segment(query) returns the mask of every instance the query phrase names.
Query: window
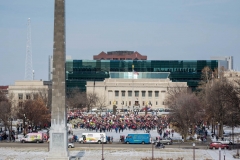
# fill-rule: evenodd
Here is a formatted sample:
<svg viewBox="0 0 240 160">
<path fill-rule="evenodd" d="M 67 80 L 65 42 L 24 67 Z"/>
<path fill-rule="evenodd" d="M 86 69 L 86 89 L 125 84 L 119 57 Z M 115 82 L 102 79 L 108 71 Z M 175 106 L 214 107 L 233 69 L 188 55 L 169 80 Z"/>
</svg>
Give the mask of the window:
<svg viewBox="0 0 240 160">
<path fill-rule="evenodd" d="M 26 94 L 26 98 L 27 100 L 31 99 L 31 98 L 30 94 Z"/>
<path fill-rule="evenodd" d="M 125 97 L 125 91 L 122 91 L 122 97 Z"/>
<path fill-rule="evenodd" d="M 131 106 L 131 101 L 129 101 L 129 106 Z"/>
<path fill-rule="evenodd" d="M 155 97 L 159 97 L 159 91 L 155 91 Z"/>
<path fill-rule="evenodd" d="M 142 105 L 145 106 L 145 101 L 144 102 L 143 100 Z"/>
<path fill-rule="evenodd" d="M 135 91 L 135 97 L 139 97 L 139 91 Z"/>
<path fill-rule="evenodd" d="M 152 91 L 148 91 L 148 97 L 152 97 Z"/>
<path fill-rule="evenodd" d="M 132 91 L 128 91 L 128 97 L 132 97 Z"/>
<path fill-rule="evenodd" d="M 121 104 L 124 105 L 124 101 L 123 100 Z"/>
<path fill-rule="evenodd" d="M 165 105 L 164 101 L 163 100 L 162 105 Z"/>
<path fill-rule="evenodd" d="M 162 90 L 164 91 L 161 91 L 161 93 L 165 93 L 167 91 Z"/>
<path fill-rule="evenodd" d="M 145 97 L 146 91 L 142 91 L 142 97 Z"/>
<path fill-rule="evenodd" d="M 115 105 L 118 105 L 118 101 L 115 101 Z"/>
<path fill-rule="evenodd" d="M 158 102 L 156 100 L 156 105 L 158 105 Z"/>
<path fill-rule="evenodd" d="M 111 101 L 109 101 L 110 106 L 111 105 Z"/>
<path fill-rule="evenodd" d="M 118 97 L 119 95 L 119 91 L 115 91 L 115 97 Z"/>
<path fill-rule="evenodd" d="M 23 98 L 23 94 L 21 93 L 18 94 L 19 100 L 22 100 Z"/>
</svg>

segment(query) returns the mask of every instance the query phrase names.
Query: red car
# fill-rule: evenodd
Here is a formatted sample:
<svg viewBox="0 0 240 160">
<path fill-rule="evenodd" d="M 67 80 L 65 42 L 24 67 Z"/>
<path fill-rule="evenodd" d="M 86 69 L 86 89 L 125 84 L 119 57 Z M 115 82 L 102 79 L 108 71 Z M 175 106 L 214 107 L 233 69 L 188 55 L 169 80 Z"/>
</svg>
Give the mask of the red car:
<svg viewBox="0 0 240 160">
<path fill-rule="evenodd" d="M 209 149 L 219 149 L 217 148 L 225 149 L 229 149 L 229 145 L 227 144 L 223 144 L 220 142 L 211 142 L 209 145 Z"/>
</svg>

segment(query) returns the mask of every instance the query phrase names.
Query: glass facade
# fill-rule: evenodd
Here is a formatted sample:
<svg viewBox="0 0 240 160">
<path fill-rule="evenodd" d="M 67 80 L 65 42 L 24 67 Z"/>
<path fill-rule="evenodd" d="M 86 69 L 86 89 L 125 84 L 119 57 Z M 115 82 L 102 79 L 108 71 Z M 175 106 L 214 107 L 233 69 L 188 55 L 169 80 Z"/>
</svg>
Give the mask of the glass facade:
<svg viewBox="0 0 240 160">
<path fill-rule="evenodd" d="M 170 61 L 164 60 L 66 60 L 66 85 L 67 89 L 75 87 L 78 87 L 85 92 L 86 88 L 85 86 L 87 81 L 102 81 L 106 78 L 110 78 L 110 72 L 116 73 L 119 72 L 132 72 L 132 71 L 140 73 L 141 72 L 162 72 L 160 73 L 166 72 L 166 75 L 174 82 L 187 82 L 188 86 L 193 88 L 197 87 L 198 84 L 201 78 L 201 71 L 206 65 L 212 69 L 218 68 L 218 60 L 168 60 Z M 118 73 L 114 75 L 119 75 Z"/>
</svg>

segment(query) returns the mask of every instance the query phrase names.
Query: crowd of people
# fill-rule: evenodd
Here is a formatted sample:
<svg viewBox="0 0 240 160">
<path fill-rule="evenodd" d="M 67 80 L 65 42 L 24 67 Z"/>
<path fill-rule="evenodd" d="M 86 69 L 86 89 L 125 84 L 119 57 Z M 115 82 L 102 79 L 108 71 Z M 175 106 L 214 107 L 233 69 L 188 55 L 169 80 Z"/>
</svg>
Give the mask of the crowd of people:
<svg viewBox="0 0 240 160">
<path fill-rule="evenodd" d="M 125 130 L 142 130 L 147 133 L 151 130 L 156 129 L 158 130 L 159 136 L 164 137 L 171 136 L 169 135 L 175 131 L 166 128 L 170 127 L 168 120 L 168 117 L 165 115 L 155 115 L 151 114 L 143 115 L 136 114 L 135 112 L 130 112 L 117 114 L 115 115 L 111 112 L 106 112 L 108 113 L 102 115 L 92 114 L 85 114 L 81 112 L 76 113 L 78 114 L 74 113 L 68 115 L 68 122 L 73 125 L 73 128 L 85 128 L 83 129 L 99 132 L 113 132 L 120 133 L 124 131 Z"/>
</svg>

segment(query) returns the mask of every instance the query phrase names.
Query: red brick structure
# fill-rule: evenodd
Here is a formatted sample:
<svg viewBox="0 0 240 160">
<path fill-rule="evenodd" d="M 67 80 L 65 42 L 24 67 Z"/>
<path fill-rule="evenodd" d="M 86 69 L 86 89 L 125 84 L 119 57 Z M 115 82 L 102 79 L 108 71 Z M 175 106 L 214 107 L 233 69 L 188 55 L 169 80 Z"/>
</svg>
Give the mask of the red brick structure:
<svg viewBox="0 0 240 160">
<path fill-rule="evenodd" d="M 0 92 L 1 92 L 6 95 L 8 94 L 8 86 L 0 86 Z"/>
<path fill-rule="evenodd" d="M 111 51 L 106 53 L 102 51 L 102 52 L 97 55 L 94 55 L 93 58 L 95 60 L 147 60 L 147 56 L 143 55 L 140 54 L 140 53 L 132 51 Z"/>
</svg>

